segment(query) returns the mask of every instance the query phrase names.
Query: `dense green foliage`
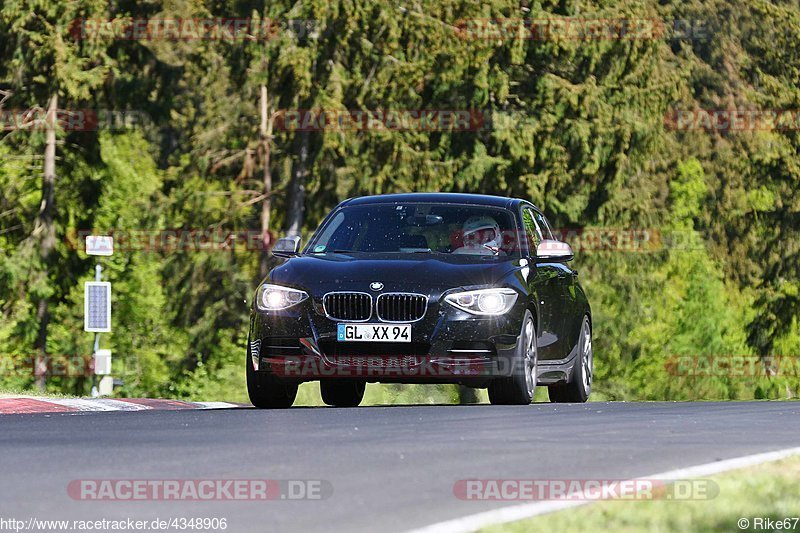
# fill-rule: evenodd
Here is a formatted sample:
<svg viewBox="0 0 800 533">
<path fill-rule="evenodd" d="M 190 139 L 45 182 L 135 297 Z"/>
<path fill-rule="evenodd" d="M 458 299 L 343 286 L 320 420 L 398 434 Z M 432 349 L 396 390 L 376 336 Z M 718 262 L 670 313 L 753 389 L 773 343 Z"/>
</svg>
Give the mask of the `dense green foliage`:
<svg viewBox="0 0 800 533">
<path fill-rule="evenodd" d="M 266 87 L 271 110 L 322 109 L 353 110 L 482 110 L 492 123 L 476 131 L 274 131 L 269 162 L 272 182 L 270 227 L 278 232 L 300 224 L 306 236 L 329 209 L 349 196 L 400 191 L 462 191 L 526 197 L 538 204 L 557 227 L 647 229 L 662 244 L 648 251 L 580 250 L 575 263 L 593 306 L 596 362 L 595 397 L 612 399 L 783 398 L 798 395 L 797 366 L 769 377 L 688 377 L 669 372 L 672 356 L 800 355 L 800 261 L 800 129 L 674 129 L 667 118 L 675 109 L 800 109 L 800 8 L 763 0 L 623 1 L 474 2 L 450 0 L 408 3 L 351 0 L 270 2 L 180 0 L 176 2 L 6 0 L 0 13 L 0 86 L 3 110 L 42 108 L 57 93 L 60 109 L 116 110 L 141 119 L 122 127 L 58 131 L 54 253 L 42 258 L 36 229 L 42 198 L 43 128 L 6 128 L 0 141 L 0 387 L 32 387 L 30 367 L 38 331 L 37 303 L 49 300 L 48 354 L 86 357 L 91 352 L 91 336 L 82 331 L 82 283 L 93 276 L 94 261 L 84 254 L 76 237 L 81 231 L 202 229 L 223 232 L 260 231 L 264 151 L 259 130 L 261 86 Z M 102 263 L 114 289 L 113 332 L 101 341 L 114 352 L 119 394 L 242 399 L 248 300 L 260 277 L 261 253 L 238 245 L 229 251 L 124 249 Z M 285 24 L 268 39 L 131 40 L 104 34 L 75 39 L 73 20 L 125 17 L 170 19 L 223 17 L 307 21 L 308 25 Z M 652 39 L 546 39 L 472 38 L 459 23 L 469 19 L 549 18 L 663 19 L 668 30 L 684 20 L 703 30 L 689 35 L 669 30 Z M 48 380 L 49 390 L 83 394 L 89 389 L 87 379 L 53 375 Z M 455 399 L 453 388 L 404 389 L 402 399 Z M 393 401 L 396 386 L 375 401 Z"/>
</svg>

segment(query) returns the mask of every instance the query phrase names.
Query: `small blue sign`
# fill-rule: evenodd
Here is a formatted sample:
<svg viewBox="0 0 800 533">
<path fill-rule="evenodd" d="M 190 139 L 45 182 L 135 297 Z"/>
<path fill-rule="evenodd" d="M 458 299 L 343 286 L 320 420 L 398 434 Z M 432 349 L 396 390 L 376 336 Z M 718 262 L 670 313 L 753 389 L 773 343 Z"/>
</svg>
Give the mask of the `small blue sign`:
<svg viewBox="0 0 800 533">
<path fill-rule="evenodd" d="M 340 341 L 344 341 L 345 339 L 345 324 L 338 324 L 337 327 L 337 340 Z"/>
</svg>

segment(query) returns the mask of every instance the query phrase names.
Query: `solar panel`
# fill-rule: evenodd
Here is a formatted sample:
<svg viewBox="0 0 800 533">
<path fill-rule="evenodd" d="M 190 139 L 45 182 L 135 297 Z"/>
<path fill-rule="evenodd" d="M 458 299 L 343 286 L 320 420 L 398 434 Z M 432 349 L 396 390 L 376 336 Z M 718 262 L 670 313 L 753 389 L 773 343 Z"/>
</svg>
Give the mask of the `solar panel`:
<svg viewBox="0 0 800 533">
<path fill-rule="evenodd" d="M 85 282 L 84 305 L 85 321 L 84 330 L 88 332 L 111 332 L 111 282 Z"/>
</svg>

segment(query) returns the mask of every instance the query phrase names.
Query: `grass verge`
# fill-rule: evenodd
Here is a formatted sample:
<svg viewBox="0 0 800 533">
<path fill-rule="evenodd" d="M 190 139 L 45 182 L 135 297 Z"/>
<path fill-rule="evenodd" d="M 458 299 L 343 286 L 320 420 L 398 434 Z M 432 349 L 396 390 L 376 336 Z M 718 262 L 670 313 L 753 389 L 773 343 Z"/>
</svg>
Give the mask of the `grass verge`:
<svg viewBox="0 0 800 533">
<path fill-rule="evenodd" d="M 32 389 L 21 390 L 23 389 L 0 389 L 0 398 L 29 397 L 63 398 L 76 398 L 76 396 L 52 392 L 42 392 Z"/>
<path fill-rule="evenodd" d="M 563 531 L 584 532 L 595 531 L 638 532 L 642 531 L 665 532 L 682 531 L 705 532 L 729 531 L 800 530 L 800 520 L 776 523 L 787 518 L 800 517 L 800 456 L 710 477 L 719 487 L 719 493 L 714 499 L 683 501 L 667 500 L 605 501 L 517 522 L 482 529 L 483 533 L 546 531 Z M 775 522 L 768 528 L 767 519 Z"/>
</svg>

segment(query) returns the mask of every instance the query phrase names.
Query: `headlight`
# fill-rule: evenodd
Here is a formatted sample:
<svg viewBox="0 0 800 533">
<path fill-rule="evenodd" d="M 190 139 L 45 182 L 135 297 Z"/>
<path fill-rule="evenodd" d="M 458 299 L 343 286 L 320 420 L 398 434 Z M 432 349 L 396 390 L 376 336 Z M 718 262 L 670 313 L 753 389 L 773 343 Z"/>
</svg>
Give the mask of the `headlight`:
<svg viewBox="0 0 800 533">
<path fill-rule="evenodd" d="M 300 290 L 269 284 L 264 284 L 259 290 L 259 294 L 256 302 L 259 310 L 264 311 L 270 311 L 286 309 L 299 303 L 308 298 L 308 294 Z"/>
<path fill-rule="evenodd" d="M 495 289 L 484 289 L 451 294 L 446 296 L 445 299 L 448 303 L 464 311 L 478 315 L 500 315 L 509 311 L 516 301 L 518 293 L 512 289 L 508 288 L 499 288 Z"/>
</svg>

